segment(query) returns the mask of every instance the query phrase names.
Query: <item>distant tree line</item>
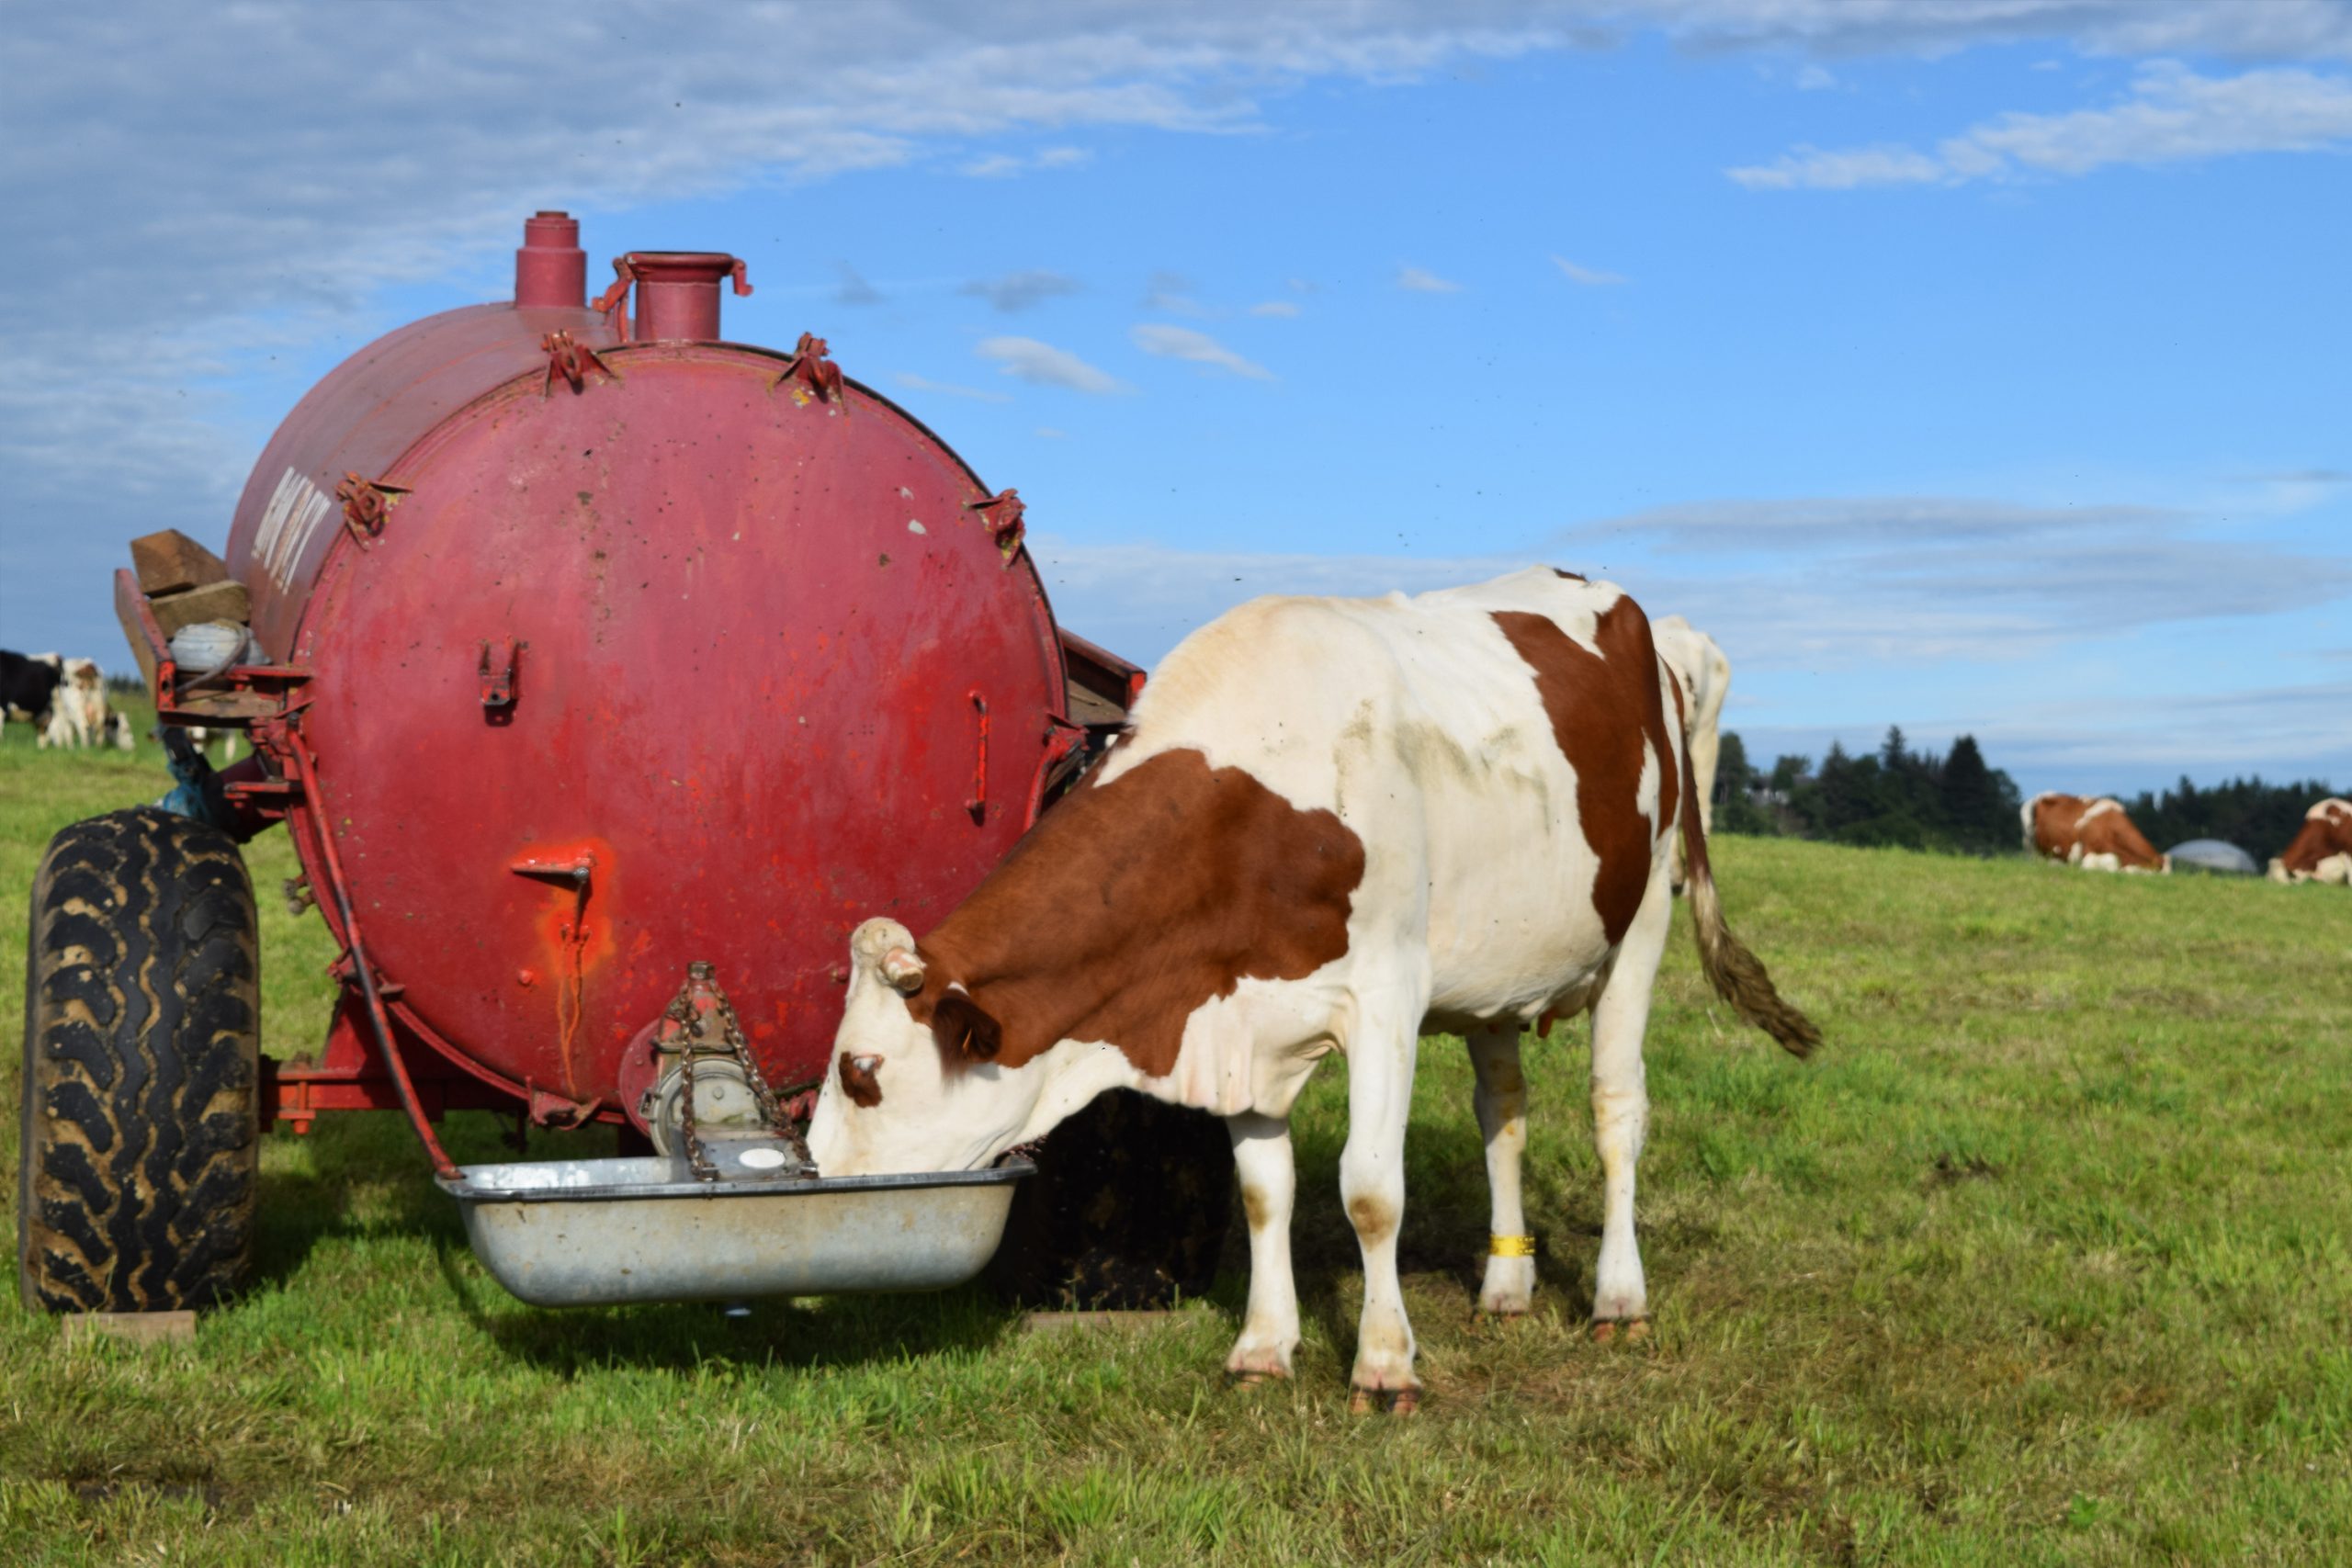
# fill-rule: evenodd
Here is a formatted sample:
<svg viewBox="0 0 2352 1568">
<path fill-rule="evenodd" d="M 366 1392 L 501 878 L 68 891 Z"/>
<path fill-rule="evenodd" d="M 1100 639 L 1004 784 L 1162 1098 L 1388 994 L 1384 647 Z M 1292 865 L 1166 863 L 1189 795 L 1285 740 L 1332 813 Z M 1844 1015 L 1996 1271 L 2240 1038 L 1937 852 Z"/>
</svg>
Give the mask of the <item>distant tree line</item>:
<svg viewBox="0 0 2352 1568">
<path fill-rule="evenodd" d="M 1959 736 L 1947 754 L 1912 750 L 1899 727 L 1891 727 L 1877 752 L 1854 756 L 1834 742 L 1817 768 L 1810 756 L 1781 754 L 1767 773 L 1753 768 L 1738 734 L 1725 731 L 1721 738 L 1713 819 L 1715 831 L 1814 839 L 1865 846 L 1893 846 L 1984 855 L 2021 852 L 2020 791 L 2007 773 L 1989 766 L 1973 736 Z M 2296 833 L 2311 803 L 2344 792 L 2317 780 L 2269 785 L 2256 775 L 2202 790 L 2187 778 L 2161 795 L 2144 791 L 2124 804 L 2133 821 L 2160 850 L 2199 837 L 2236 843 L 2260 861 L 2278 852 Z"/>
<path fill-rule="evenodd" d="M 1989 767 L 1973 736 L 1961 735 L 1947 754 L 1910 749 L 1899 727 L 1891 727 L 1878 752 L 1856 756 L 1834 742 L 1816 768 L 1812 757 L 1781 754 L 1767 774 L 1755 771 L 1736 733 L 1722 735 L 1713 819 L 1718 831 L 1801 837 L 1854 844 L 1990 854 L 2019 848 L 2019 790 L 2007 773 Z"/>
<path fill-rule="evenodd" d="M 2317 779 L 2273 786 L 2256 775 L 2201 790 L 2184 775 L 2175 788 L 2159 794 L 2144 791 L 2124 804 L 2130 816 L 2154 843 L 2164 849 L 2191 839 L 2214 838 L 2236 844 L 2261 861 L 2278 853 L 2301 829 L 2307 810 L 2316 800 L 2345 793 Z"/>
</svg>

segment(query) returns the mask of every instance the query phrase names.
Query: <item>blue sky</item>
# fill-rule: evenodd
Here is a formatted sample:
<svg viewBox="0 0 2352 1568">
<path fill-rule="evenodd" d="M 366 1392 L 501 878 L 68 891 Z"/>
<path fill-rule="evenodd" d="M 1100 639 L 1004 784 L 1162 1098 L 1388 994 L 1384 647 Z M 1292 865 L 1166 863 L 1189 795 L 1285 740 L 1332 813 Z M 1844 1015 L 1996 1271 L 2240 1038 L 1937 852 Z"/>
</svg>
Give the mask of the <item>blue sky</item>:
<svg viewBox="0 0 2352 1568">
<path fill-rule="evenodd" d="M 746 256 L 757 294 L 727 303 L 729 336 L 777 344 L 818 330 L 847 372 L 906 403 L 998 486 L 1019 486 L 1057 609 L 1077 629 L 1148 661 L 1218 609 L 1259 592 L 1419 589 L 1544 559 L 1606 575 L 1716 634 L 1736 664 L 1727 722 L 1759 753 L 1871 745 L 1889 721 L 1933 745 L 1968 729 L 2029 787 L 2121 789 L 2240 773 L 2352 774 L 2352 7 L 1763 0 L 1155 8 L 1102 3 L 950 6 L 515 7 L 453 41 L 435 7 L 247 8 L 221 26 L 151 17 L 49 17 L 1 45 L 5 181 L 32 254 L 5 283 L 20 339 L 0 361 L 0 643 L 124 660 L 105 581 L 131 535 L 172 525 L 219 544 L 245 468 L 308 382 L 369 337 L 416 315 L 503 294 L 519 217 L 542 205 L 582 215 L 594 274 L 623 249 L 714 247 Z"/>
</svg>

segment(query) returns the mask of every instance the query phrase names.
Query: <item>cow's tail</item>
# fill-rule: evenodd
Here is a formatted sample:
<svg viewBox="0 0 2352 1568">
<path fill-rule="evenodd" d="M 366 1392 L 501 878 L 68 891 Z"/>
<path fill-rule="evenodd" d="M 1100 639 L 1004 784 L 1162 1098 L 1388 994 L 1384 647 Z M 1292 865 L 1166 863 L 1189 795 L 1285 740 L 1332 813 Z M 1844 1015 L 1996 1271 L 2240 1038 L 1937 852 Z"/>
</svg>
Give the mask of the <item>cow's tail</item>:
<svg viewBox="0 0 2352 1568">
<path fill-rule="evenodd" d="M 1683 752 L 1684 810 L 1680 813 L 1688 891 L 1702 969 L 1714 990 L 1749 1024 L 1763 1031 L 1794 1056 L 1807 1057 L 1821 1040 L 1817 1026 L 1779 995 L 1765 966 L 1729 930 L 1713 878 L 1704 828 L 1691 802 L 1692 773 L 1685 748 L 1677 748 Z"/>
</svg>

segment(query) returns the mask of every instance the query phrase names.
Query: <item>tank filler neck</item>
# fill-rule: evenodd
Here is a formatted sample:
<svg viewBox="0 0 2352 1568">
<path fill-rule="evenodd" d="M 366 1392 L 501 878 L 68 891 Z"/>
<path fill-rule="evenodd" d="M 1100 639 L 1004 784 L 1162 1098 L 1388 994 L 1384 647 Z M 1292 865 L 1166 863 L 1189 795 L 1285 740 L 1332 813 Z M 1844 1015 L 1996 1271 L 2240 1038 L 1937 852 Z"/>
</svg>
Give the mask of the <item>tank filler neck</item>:
<svg viewBox="0 0 2352 1568">
<path fill-rule="evenodd" d="M 633 342 L 720 340 L 720 282 L 731 278 L 734 294 L 740 297 L 752 294 L 743 260 L 720 253 L 629 253 L 614 260 L 616 283 L 594 302 L 594 308 L 609 313 L 622 303 L 633 283 L 636 288 L 636 319 L 632 328 L 624 321 L 624 337 Z"/>
<path fill-rule="evenodd" d="M 585 299 L 586 254 L 579 245 L 579 222 L 563 211 L 541 210 L 526 222 L 524 245 L 515 252 L 515 303 L 518 308 L 550 308 L 581 309 Z"/>
</svg>

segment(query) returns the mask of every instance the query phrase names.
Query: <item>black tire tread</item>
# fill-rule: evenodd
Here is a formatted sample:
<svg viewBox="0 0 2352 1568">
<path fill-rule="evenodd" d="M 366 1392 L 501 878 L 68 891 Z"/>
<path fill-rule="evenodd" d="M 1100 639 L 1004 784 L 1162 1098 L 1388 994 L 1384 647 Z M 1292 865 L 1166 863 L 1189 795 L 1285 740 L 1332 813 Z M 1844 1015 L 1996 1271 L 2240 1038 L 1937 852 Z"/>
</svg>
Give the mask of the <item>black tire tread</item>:
<svg viewBox="0 0 2352 1568">
<path fill-rule="evenodd" d="M 258 930 L 250 879 L 234 841 L 220 829 L 152 807 L 138 807 L 72 824 L 53 838 L 33 883 L 28 940 L 18 1219 L 19 1289 L 28 1307 L 54 1312 L 156 1311 L 211 1305 L 240 1287 L 250 1264 L 258 1177 Z"/>
</svg>

